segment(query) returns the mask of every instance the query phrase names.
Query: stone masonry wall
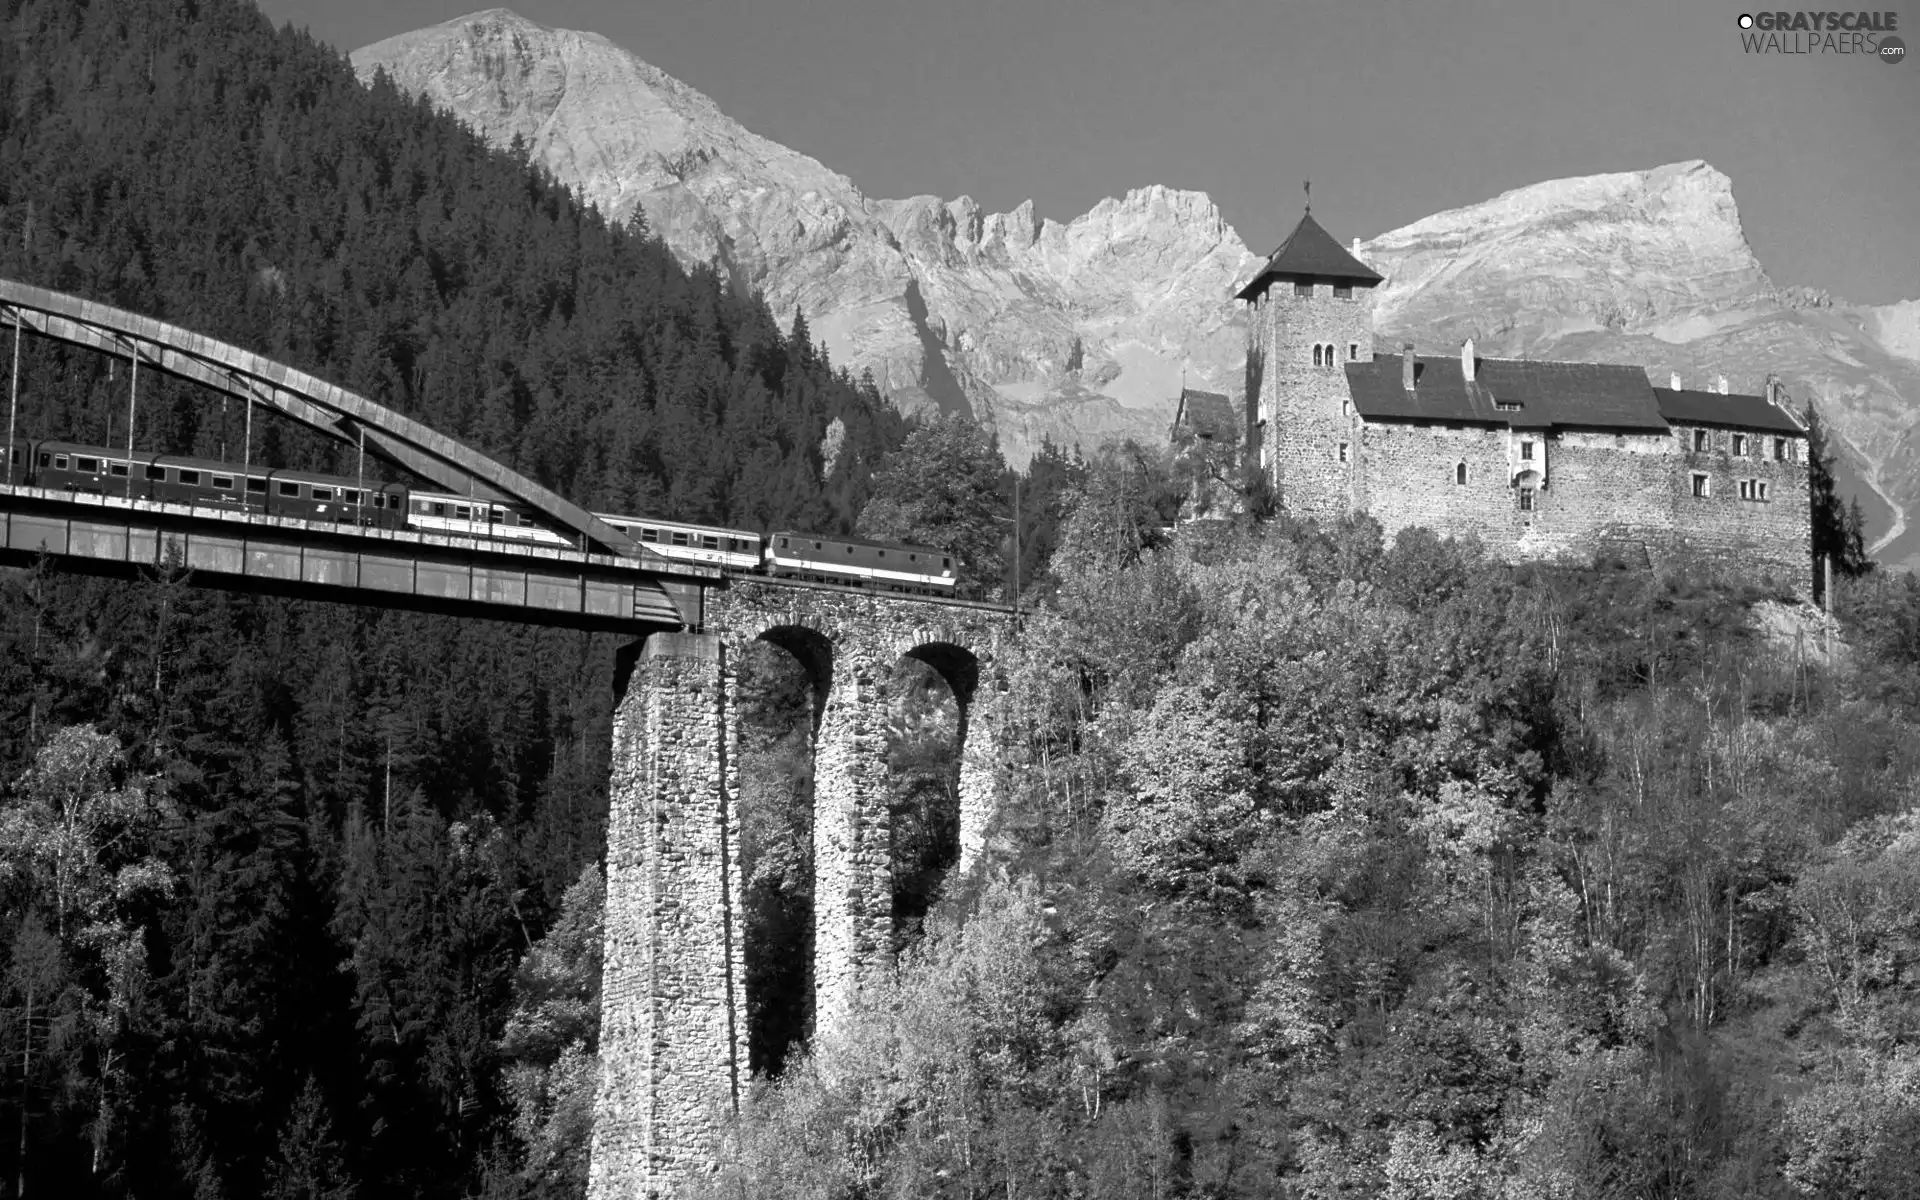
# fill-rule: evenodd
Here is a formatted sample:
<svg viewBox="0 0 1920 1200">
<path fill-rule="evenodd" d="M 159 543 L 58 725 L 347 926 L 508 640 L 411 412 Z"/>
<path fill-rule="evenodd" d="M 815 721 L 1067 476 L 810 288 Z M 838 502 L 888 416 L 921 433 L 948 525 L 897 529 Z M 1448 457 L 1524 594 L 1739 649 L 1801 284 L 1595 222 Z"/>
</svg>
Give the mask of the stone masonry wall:
<svg viewBox="0 0 1920 1200">
<path fill-rule="evenodd" d="M 1755 581 L 1769 580 L 1810 596 L 1810 517 L 1804 439 L 1788 438 L 1788 460 L 1773 459 L 1775 434 L 1748 431 L 1745 457 L 1731 456 L 1733 430 L 1709 430 L 1707 452 L 1692 452 L 1693 428 L 1677 426 L 1672 433 L 1625 434 L 1572 430 L 1535 434 L 1538 474 L 1517 481 L 1535 485 L 1532 512 L 1519 509 L 1514 444 L 1524 432 L 1489 426 L 1366 422 L 1356 437 L 1359 453 L 1356 501 L 1380 522 L 1388 537 L 1408 526 L 1423 525 L 1445 536 L 1477 536 L 1495 556 L 1512 560 L 1569 557 L 1588 561 L 1603 550 L 1641 566 L 1705 565 Z M 1740 481 L 1766 481 L 1768 499 L 1741 498 Z M 1708 497 L 1692 496 L 1692 474 L 1708 475 Z M 1464 462 L 1469 482 L 1460 485 L 1455 471 Z"/>
<path fill-rule="evenodd" d="M 1311 295 L 1296 295 L 1293 281 L 1275 282 L 1254 305 L 1249 321 L 1250 339 L 1263 356 L 1257 418 L 1267 422 L 1260 440 L 1271 478 L 1284 506 L 1300 515 L 1330 519 L 1346 513 L 1355 503 L 1354 459 L 1356 419 L 1352 413 L 1343 364 L 1348 361 L 1370 361 L 1374 350 L 1372 289 L 1354 288 L 1349 298 L 1336 297 L 1330 283 L 1313 283 Z M 1316 367 L 1313 351 L 1316 345 L 1329 347 L 1332 355 Z M 1347 443 L 1348 457 L 1342 462 L 1340 446 Z"/>
<path fill-rule="evenodd" d="M 728 783 L 728 688 L 722 639 L 702 635 L 658 634 L 647 640 L 616 712 L 611 782 L 601 1037 L 603 1073 L 597 1094 L 588 1193 L 595 1200 L 669 1196 L 694 1172 L 707 1169 L 713 1160 L 717 1122 L 734 1107 L 744 1072 L 742 965 L 738 924 L 738 827 Z"/>
</svg>

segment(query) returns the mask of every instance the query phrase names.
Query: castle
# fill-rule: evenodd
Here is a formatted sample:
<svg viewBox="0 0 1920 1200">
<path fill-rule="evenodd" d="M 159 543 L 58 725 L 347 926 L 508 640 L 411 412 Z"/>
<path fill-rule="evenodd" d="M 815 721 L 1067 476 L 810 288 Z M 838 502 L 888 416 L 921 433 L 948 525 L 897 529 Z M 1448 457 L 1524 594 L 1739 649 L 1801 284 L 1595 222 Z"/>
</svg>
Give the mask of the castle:
<svg viewBox="0 0 1920 1200">
<path fill-rule="evenodd" d="M 1483 358 L 1470 341 L 1443 357 L 1375 352 L 1372 299 L 1383 278 L 1348 252 L 1312 218 L 1310 210 L 1236 298 L 1248 304 L 1249 334 L 1243 446 L 1247 469 L 1265 474 L 1283 511 L 1324 519 L 1359 510 L 1373 515 L 1390 537 L 1401 528 L 1423 525 L 1443 535 L 1477 535 L 1492 553 L 1509 560 L 1568 557 L 1591 562 L 1600 555 L 1642 565 L 1709 564 L 1739 577 L 1778 584 L 1805 598 L 1813 592 L 1807 432 L 1771 378 L 1765 396 L 1729 394 L 1724 377 L 1713 391 L 1654 386 L 1640 368 L 1602 364 Z"/>
</svg>

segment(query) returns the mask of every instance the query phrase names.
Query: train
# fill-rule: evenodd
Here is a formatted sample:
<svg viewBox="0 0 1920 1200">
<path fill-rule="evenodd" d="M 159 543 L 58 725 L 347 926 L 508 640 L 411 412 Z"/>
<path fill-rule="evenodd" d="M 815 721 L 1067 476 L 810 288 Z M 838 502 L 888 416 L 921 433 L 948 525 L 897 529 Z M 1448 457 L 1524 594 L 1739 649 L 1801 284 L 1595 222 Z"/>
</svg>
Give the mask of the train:
<svg viewBox="0 0 1920 1200">
<path fill-rule="evenodd" d="M 262 513 L 299 520 L 569 547 L 575 542 L 542 524 L 524 507 L 379 481 L 173 455 L 50 440 L 14 442 L 10 450 L 14 483 L 49 489 Z M 668 559 L 717 567 L 724 571 L 914 595 L 952 596 L 957 585 L 953 556 L 936 548 L 787 530 L 761 535 L 753 531 L 666 520 L 648 516 L 595 513 L 596 517 L 642 546 Z"/>
</svg>

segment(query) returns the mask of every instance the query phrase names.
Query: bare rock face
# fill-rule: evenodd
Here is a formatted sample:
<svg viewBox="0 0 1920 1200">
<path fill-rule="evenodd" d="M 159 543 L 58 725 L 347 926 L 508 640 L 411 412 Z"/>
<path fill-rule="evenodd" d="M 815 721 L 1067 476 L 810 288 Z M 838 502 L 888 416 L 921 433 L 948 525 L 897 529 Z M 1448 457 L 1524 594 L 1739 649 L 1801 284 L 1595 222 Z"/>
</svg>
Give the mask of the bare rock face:
<svg viewBox="0 0 1920 1200">
<path fill-rule="evenodd" d="M 1729 178 L 1697 160 L 1636 172 L 1549 181 L 1424 219 L 1359 246 L 1359 255 L 1388 279 L 1378 297 L 1377 325 L 1383 346 L 1413 340 L 1423 353 L 1453 351 L 1469 336 L 1482 354 L 1624 363 L 1645 366 L 1656 381 L 1678 371 L 1687 387 L 1709 387 L 1723 374 L 1734 391 L 1759 392 L 1768 373 L 1779 374 L 1797 404 L 1813 398 L 1839 439 L 1844 477 L 1861 493 L 1883 560 L 1920 561 L 1920 472 L 1920 300 L 1878 307 L 1848 305 L 1813 289 L 1775 286 L 1746 244 Z"/>
<path fill-rule="evenodd" d="M 995 430 L 1008 460 L 1020 467 L 1043 439 L 1087 449 L 1118 437 L 1165 438 L 1182 383 L 1239 397 L 1244 392 L 1244 317 L 1232 295 L 1260 263 L 1203 194 L 1146 186 L 1064 224 L 1038 219 L 1031 204 L 989 215 L 968 197 L 873 200 L 817 161 L 746 131 L 701 94 L 596 35 L 547 29 L 494 9 L 378 43 L 351 55 L 364 79 L 383 67 L 405 91 L 423 93 L 503 147 L 518 135 L 531 155 L 619 220 L 640 211 L 685 263 L 706 263 L 763 292 L 783 324 L 797 308 L 837 363 L 866 370 L 902 408 L 968 412 Z M 1920 300 L 1872 308 L 1770 281 L 1747 244 L 1727 177 L 1698 160 L 1643 171 L 1549 181 L 1427 218 L 1357 248 L 1387 279 L 1377 298 L 1381 345 L 1413 339 L 1424 352 L 1449 352 L 1470 335 L 1484 354 L 1631 363 L 1700 387 L 1725 374 L 1735 390 L 1758 392 L 1768 372 L 1780 374 L 1796 400 L 1816 399 L 1840 440 L 1845 476 L 1864 497 L 1883 560 L 1920 562 Z"/>
<path fill-rule="evenodd" d="M 708 98 L 597 35 L 542 27 L 497 8 L 376 43 L 350 56 L 364 80 L 383 68 L 405 92 L 425 95 L 503 147 L 519 136 L 531 155 L 617 220 L 640 211 L 684 263 L 705 263 L 762 292 L 783 323 L 798 308 L 836 363 L 870 371 L 902 408 L 969 412 L 996 430 L 1009 460 L 1022 465 L 1042 438 L 1087 447 L 1117 436 L 1164 438 L 1184 372 L 1193 385 L 1234 391 L 1245 353 L 1240 315 L 1225 298 L 1256 262 L 1204 195 L 1151 187 L 1127 194 L 1065 225 L 1036 219 L 1030 203 L 1006 214 L 985 214 L 970 198 L 870 201 L 846 178 L 729 120 Z"/>
</svg>

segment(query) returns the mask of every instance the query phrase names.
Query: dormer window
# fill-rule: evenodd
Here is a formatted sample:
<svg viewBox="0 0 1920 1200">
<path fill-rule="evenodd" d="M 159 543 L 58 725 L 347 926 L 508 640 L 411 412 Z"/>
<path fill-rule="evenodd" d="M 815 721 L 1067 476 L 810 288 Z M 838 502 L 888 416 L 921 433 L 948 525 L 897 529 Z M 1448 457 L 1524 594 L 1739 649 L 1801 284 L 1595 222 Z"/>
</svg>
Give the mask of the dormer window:
<svg viewBox="0 0 1920 1200">
<path fill-rule="evenodd" d="M 1497 411 L 1510 412 L 1522 411 L 1522 405 L 1518 402 L 1511 401 L 1495 400 L 1495 407 Z"/>
</svg>

